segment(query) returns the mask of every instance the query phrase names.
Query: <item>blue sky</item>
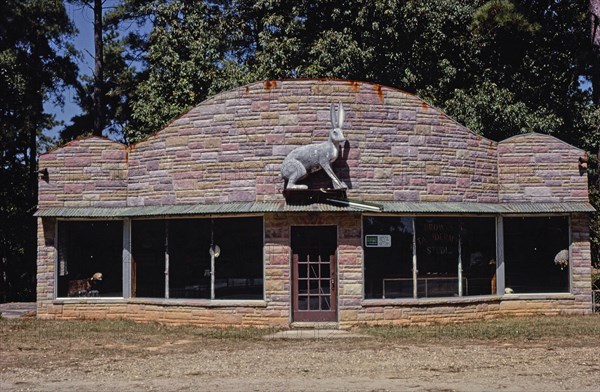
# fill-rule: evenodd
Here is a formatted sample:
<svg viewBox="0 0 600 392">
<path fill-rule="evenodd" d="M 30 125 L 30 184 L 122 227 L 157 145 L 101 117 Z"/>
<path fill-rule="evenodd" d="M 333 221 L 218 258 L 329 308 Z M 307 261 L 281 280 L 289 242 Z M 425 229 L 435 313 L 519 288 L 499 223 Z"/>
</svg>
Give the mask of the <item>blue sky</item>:
<svg viewBox="0 0 600 392">
<path fill-rule="evenodd" d="M 93 12 L 91 8 L 86 6 L 76 5 L 65 2 L 65 7 L 70 18 L 74 21 L 75 25 L 79 32 L 74 39 L 74 44 L 77 49 L 82 52 L 82 58 L 77 61 L 80 68 L 80 74 L 93 75 L 94 54 L 93 33 Z M 55 115 L 56 120 L 63 121 L 68 124 L 73 116 L 82 113 L 75 100 L 75 91 L 72 89 L 67 89 L 63 93 L 65 104 L 62 108 L 50 102 L 46 102 L 44 106 L 47 112 Z M 59 126 L 45 132 L 48 136 L 57 137 L 59 129 L 63 126 Z M 105 12 L 114 4 L 118 3 L 118 0 L 105 0 L 104 3 Z"/>
</svg>

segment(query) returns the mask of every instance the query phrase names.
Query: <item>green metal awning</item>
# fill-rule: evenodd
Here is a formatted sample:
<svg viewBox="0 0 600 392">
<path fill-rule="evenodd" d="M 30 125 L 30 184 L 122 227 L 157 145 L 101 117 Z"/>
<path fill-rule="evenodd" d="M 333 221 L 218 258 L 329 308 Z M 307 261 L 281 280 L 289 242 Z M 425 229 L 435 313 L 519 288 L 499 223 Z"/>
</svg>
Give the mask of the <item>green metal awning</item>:
<svg viewBox="0 0 600 392">
<path fill-rule="evenodd" d="M 384 204 L 384 212 L 411 213 L 453 213 L 462 214 L 466 213 L 473 214 L 536 214 L 559 213 L 584 212 L 594 212 L 595 210 L 589 203 L 583 202 L 547 203 L 495 203 L 455 202 L 388 202 Z"/>
<path fill-rule="evenodd" d="M 33 216 L 40 217 L 88 218 L 147 217 L 170 216 L 205 215 L 215 215 L 284 212 L 361 212 L 384 213 L 437 214 L 517 214 L 584 213 L 596 211 L 588 202 L 541 203 L 492 203 L 428 202 L 381 202 L 377 203 L 354 201 L 330 200 L 330 203 L 320 203 L 291 205 L 284 202 L 248 202 L 213 204 L 158 206 L 112 207 L 42 207 Z"/>
</svg>

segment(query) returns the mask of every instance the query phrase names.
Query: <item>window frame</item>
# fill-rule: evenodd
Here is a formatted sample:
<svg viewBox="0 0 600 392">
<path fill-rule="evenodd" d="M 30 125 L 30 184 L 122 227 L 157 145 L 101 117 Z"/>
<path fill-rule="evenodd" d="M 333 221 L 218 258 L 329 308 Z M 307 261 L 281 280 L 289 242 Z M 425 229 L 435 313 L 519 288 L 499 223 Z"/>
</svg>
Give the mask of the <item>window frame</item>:
<svg viewBox="0 0 600 392">
<path fill-rule="evenodd" d="M 129 298 L 138 300 L 151 301 L 170 301 L 186 303 L 200 302 L 209 303 L 237 303 L 257 301 L 264 302 L 266 297 L 266 287 L 265 280 L 266 276 L 265 239 L 265 219 L 264 214 L 245 214 L 219 215 L 212 214 L 208 215 L 178 216 L 167 217 L 165 218 L 159 217 L 138 217 L 131 219 L 130 230 L 133 228 L 133 221 L 156 220 L 165 220 L 165 236 L 164 240 L 165 248 L 165 272 L 164 293 L 163 297 L 136 297 L 130 296 Z M 182 298 L 170 297 L 169 266 L 170 268 L 169 237 L 169 222 L 175 220 L 208 219 L 228 219 L 242 218 L 260 218 L 262 227 L 262 252 L 261 256 L 262 280 L 262 298 L 258 299 L 227 299 L 217 298 L 213 299 L 209 298 Z M 130 246 L 130 253 L 132 258 L 132 249 Z M 132 271 L 133 265 L 131 265 L 130 271 Z M 131 277 L 130 284 L 133 282 Z M 132 235 L 130 231 L 130 239 Z"/>
<path fill-rule="evenodd" d="M 361 230 L 362 264 L 362 297 L 363 305 L 369 305 L 369 303 L 433 303 L 443 301 L 471 302 L 475 298 L 480 300 L 491 299 L 500 297 L 504 299 L 514 299 L 548 297 L 571 298 L 573 290 L 573 278 L 572 263 L 570 262 L 568 268 L 568 274 L 569 284 L 568 291 L 547 293 L 505 293 L 504 226 L 503 218 L 520 218 L 567 217 L 569 259 L 572 260 L 572 245 L 573 239 L 571 214 L 565 213 L 539 214 L 476 214 L 461 215 L 449 214 L 437 214 L 433 215 L 423 214 L 376 214 L 368 213 L 362 215 Z M 495 220 L 496 269 L 496 292 L 488 295 L 433 297 L 424 297 L 390 298 L 366 298 L 365 270 L 366 266 L 365 247 L 365 231 L 364 220 L 368 217 L 404 217 L 413 219 L 413 287 L 415 287 L 415 265 L 418 270 L 418 262 L 416 245 L 416 218 L 454 218 L 458 220 L 473 218 L 491 218 Z"/>
<path fill-rule="evenodd" d="M 54 271 L 53 300 L 60 303 L 69 302 L 111 302 L 124 300 L 133 302 L 169 304 L 181 304 L 217 306 L 264 306 L 266 295 L 266 261 L 265 228 L 265 214 L 241 214 L 221 215 L 211 214 L 207 215 L 173 216 L 169 217 L 159 216 L 128 217 L 69 218 L 56 218 L 54 225 Z M 132 253 L 132 231 L 133 221 L 156 220 L 164 220 L 166 229 L 170 220 L 189 219 L 221 219 L 223 218 L 260 218 L 262 227 L 262 252 L 261 256 L 262 280 L 262 299 L 236 299 L 184 298 L 169 298 L 168 274 L 166 274 L 165 297 L 132 297 L 133 272 Z M 59 222 L 92 222 L 94 221 L 122 221 L 122 257 L 121 261 L 122 271 L 122 296 L 118 297 L 58 297 L 59 249 Z M 165 257 L 168 257 L 168 246 L 165 250 Z M 168 228 L 165 232 L 166 241 L 168 238 Z"/>
<path fill-rule="evenodd" d="M 128 228 L 126 221 L 128 219 L 107 217 L 91 218 L 61 218 L 55 218 L 54 229 L 54 241 L 53 245 L 54 249 L 54 269 L 53 300 L 74 302 L 87 301 L 110 301 L 119 300 L 127 298 L 126 286 L 130 285 L 130 280 L 127 279 L 128 274 L 124 261 L 128 243 L 126 240 L 126 231 Z M 59 236 L 59 228 L 60 222 L 104 222 L 106 221 L 117 221 L 122 222 L 122 256 L 121 260 L 122 278 L 122 296 L 110 297 L 72 297 L 66 296 L 64 297 L 58 296 L 59 287 L 59 262 L 59 245 L 60 241 Z"/>
<path fill-rule="evenodd" d="M 511 293 L 505 293 L 504 256 L 504 225 L 502 221 L 501 231 L 496 233 L 502 236 L 502 261 L 503 265 L 502 278 L 503 287 L 502 288 L 502 292 L 499 291 L 499 295 L 504 296 L 504 298 L 513 298 L 517 299 L 524 298 L 529 298 L 543 296 L 569 296 L 573 295 L 573 275 L 572 250 L 573 241 L 572 222 L 572 214 L 566 213 L 545 213 L 543 214 L 505 214 L 500 217 L 503 218 L 540 218 L 563 217 L 567 219 L 567 231 L 568 244 L 567 248 L 569 255 L 568 276 L 568 290 L 559 292 Z M 500 290 L 499 285 L 497 290 Z"/>
</svg>

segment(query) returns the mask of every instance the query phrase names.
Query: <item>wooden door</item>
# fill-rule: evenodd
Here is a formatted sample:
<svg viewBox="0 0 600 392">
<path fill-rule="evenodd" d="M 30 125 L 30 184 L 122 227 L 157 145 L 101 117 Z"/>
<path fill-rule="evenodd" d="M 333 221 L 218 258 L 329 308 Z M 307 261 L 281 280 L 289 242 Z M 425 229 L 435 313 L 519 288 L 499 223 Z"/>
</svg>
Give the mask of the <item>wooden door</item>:
<svg viewBox="0 0 600 392">
<path fill-rule="evenodd" d="M 337 277 L 336 272 L 337 226 L 293 226 L 291 230 L 292 266 L 292 276 L 293 292 L 292 290 L 293 321 L 316 322 L 328 322 L 337 321 Z"/>
</svg>

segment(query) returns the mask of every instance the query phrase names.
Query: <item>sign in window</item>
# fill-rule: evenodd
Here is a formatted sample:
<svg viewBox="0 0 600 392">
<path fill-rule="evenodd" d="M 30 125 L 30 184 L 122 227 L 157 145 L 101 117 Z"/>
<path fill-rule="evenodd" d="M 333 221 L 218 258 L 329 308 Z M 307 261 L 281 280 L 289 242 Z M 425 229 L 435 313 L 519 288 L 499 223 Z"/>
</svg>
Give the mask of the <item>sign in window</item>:
<svg viewBox="0 0 600 392">
<path fill-rule="evenodd" d="M 383 248 L 391 247 L 391 235 L 366 235 L 365 238 L 365 246 L 368 247 L 385 247 Z"/>
</svg>

